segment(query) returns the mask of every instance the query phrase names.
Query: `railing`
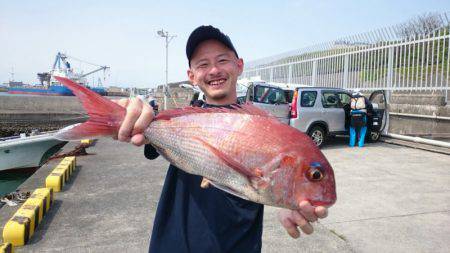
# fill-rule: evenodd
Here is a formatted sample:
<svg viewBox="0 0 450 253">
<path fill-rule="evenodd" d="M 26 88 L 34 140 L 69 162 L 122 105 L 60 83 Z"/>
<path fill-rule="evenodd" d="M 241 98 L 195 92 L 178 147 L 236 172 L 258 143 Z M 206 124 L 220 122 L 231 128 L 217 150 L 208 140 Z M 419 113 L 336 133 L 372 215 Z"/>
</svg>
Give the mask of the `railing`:
<svg viewBox="0 0 450 253">
<path fill-rule="evenodd" d="M 375 90 L 382 89 L 396 91 L 449 91 L 450 57 L 450 25 L 448 14 L 444 13 L 433 16 L 440 22 L 431 27 L 421 34 L 408 30 L 404 24 L 377 30 L 368 33 L 347 37 L 330 42 L 251 62 L 244 71 L 242 78 L 257 78 L 271 82 L 301 84 L 307 85 L 329 87 L 339 87 L 347 89 Z"/>
</svg>

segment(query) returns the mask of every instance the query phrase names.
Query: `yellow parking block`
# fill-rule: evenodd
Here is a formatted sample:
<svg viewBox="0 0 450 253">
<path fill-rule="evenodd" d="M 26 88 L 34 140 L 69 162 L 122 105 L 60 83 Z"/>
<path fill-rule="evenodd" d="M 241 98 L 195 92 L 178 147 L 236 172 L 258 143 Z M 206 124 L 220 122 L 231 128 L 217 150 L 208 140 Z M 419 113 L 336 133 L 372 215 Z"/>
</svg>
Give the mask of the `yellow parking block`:
<svg viewBox="0 0 450 253">
<path fill-rule="evenodd" d="M 93 142 L 93 140 L 89 139 L 83 139 L 82 141 L 81 139 L 81 144 L 91 145 Z"/>
<path fill-rule="evenodd" d="M 37 205 L 31 205 L 25 204 L 20 208 L 18 209 L 14 215 L 14 217 L 25 217 L 30 219 L 30 224 L 28 234 L 30 239 L 32 235 L 33 235 L 35 230 L 39 223 L 39 208 L 41 208 Z"/>
<path fill-rule="evenodd" d="M 22 246 L 26 244 L 28 242 L 29 238 L 30 224 L 31 222 L 30 218 L 26 217 L 17 216 L 13 216 L 5 225 L 3 229 L 3 241 L 9 243 L 10 243 L 14 246 Z"/>
<path fill-rule="evenodd" d="M 76 166 L 76 156 L 69 156 L 67 157 L 66 157 L 62 160 L 65 161 L 70 161 L 72 162 L 74 167 Z"/>
<path fill-rule="evenodd" d="M 2 243 L 4 244 L 0 244 L 0 253 L 13 253 L 14 251 L 13 247 L 11 243 Z"/>
<path fill-rule="evenodd" d="M 57 167 L 67 167 L 69 170 L 69 177 L 73 172 L 74 166 L 72 161 L 70 160 L 62 160 L 58 165 Z"/>
<path fill-rule="evenodd" d="M 51 188 L 38 188 L 31 194 L 30 198 L 33 198 L 42 199 L 45 205 L 45 209 L 43 210 L 44 216 L 49 209 L 53 202 L 53 189 Z"/>
<path fill-rule="evenodd" d="M 39 224 L 42 220 L 45 212 L 45 206 L 44 201 L 43 199 L 33 198 L 29 197 L 24 203 L 24 205 L 35 206 L 39 207 L 39 217 L 38 222 Z"/>
<path fill-rule="evenodd" d="M 63 173 L 64 175 L 64 180 L 66 183 L 69 179 L 70 170 L 69 165 L 59 165 L 51 172 L 54 173 Z"/>
<path fill-rule="evenodd" d="M 45 182 L 45 186 L 46 188 L 50 188 L 54 191 L 52 192 L 60 192 L 62 189 L 64 185 L 65 180 L 65 176 L 63 172 L 52 172 L 46 178 Z"/>
</svg>

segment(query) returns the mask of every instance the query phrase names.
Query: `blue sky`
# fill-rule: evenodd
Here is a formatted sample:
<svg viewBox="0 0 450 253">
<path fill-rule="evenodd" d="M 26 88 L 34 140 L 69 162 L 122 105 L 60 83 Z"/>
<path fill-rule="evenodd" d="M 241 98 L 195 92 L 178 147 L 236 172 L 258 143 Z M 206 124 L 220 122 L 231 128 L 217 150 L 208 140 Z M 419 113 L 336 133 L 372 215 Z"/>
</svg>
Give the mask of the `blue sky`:
<svg viewBox="0 0 450 253">
<path fill-rule="evenodd" d="M 201 24 L 211 24 L 218 27 L 230 36 L 240 56 L 246 61 L 254 60 L 346 36 L 398 23 L 425 12 L 450 12 L 450 1 L 426 0 L 394 1 L 382 0 L 374 1 L 290 0 L 268 1 L 214 1 L 180 1 L 176 0 L 156 1 L 101 1 L 80 0 L 76 1 L 33 1 L 29 0 L 15 1 L 0 0 L 0 83 L 9 80 L 12 66 L 14 67 L 15 79 L 30 83 L 37 82 L 36 73 L 50 70 L 57 52 L 61 51 L 87 61 L 111 67 L 110 76 L 106 85 L 152 87 L 165 82 L 165 65 L 164 42 L 156 33 L 162 28 L 177 36 L 169 45 L 169 81 L 177 81 L 186 80 L 187 61 L 185 54 L 185 43 L 191 31 Z M 90 70 L 87 66 L 72 61 L 72 65 Z"/>
</svg>

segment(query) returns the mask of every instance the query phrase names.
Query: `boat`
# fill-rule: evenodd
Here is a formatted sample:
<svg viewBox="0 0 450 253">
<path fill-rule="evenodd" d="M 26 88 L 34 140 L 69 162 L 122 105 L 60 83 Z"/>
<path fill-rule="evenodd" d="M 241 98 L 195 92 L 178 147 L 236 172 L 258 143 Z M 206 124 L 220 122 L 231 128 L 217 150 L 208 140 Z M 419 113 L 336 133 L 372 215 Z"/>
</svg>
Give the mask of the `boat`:
<svg viewBox="0 0 450 253">
<path fill-rule="evenodd" d="M 73 96 L 73 92 L 66 87 L 61 85 L 53 85 L 46 87 L 47 86 L 35 85 L 32 86 L 12 87 L 8 89 L 8 93 L 13 94 L 21 94 L 36 95 L 40 95 L 61 96 Z"/>
<path fill-rule="evenodd" d="M 53 76 L 56 76 L 68 78 L 86 87 L 103 96 L 107 95 L 107 91 L 104 87 L 100 86 L 93 87 L 89 86 L 86 77 L 90 75 L 103 70 L 104 72 L 110 68 L 107 66 L 102 66 L 90 63 L 87 64 L 96 66 L 97 68 L 87 73 L 80 72 L 80 73 L 75 72 L 68 60 L 70 58 L 86 63 L 86 62 L 59 52 L 57 54 L 51 71 L 37 74 L 40 84 L 30 85 L 20 85 L 10 86 L 7 93 L 14 94 L 43 95 L 60 96 L 73 96 L 73 92 L 57 81 Z"/>
<path fill-rule="evenodd" d="M 54 154 L 58 152 L 67 142 L 58 140 L 54 136 L 55 132 L 48 132 L 29 136 L 24 135 L 9 137 L 0 139 L 0 171 L 15 169 L 19 169 L 40 167 L 43 164 Z"/>
</svg>

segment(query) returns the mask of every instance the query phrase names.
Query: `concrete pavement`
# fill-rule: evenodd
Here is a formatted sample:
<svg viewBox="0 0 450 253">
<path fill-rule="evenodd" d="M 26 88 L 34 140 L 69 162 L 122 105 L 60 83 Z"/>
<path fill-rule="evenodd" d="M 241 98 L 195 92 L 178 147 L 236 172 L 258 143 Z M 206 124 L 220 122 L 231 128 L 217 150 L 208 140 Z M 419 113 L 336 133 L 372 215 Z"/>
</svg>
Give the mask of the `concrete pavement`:
<svg viewBox="0 0 450 253">
<path fill-rule="evenodd" d="M 263 252 L 446 252 L 450 252 L 450 179 L 450 156 L 383 143 L 371 144 L 364 148 L 347 148 L 345 139 L 337 139 L 322 149 L 333 166 L 336 174 L 338 201 L 330 210 L 329 217 L 315 225 L 315 234 L 295 240 L 288 236 L 276 219 L 276 208 L 265 207 L 263 243 Z M 152 162 L 144 158 L 142 149 L 126 144 L 104 139 L 87 150 L 95 155 L 86 156 L 78 158 L 78 169 L 63 191 L 56 194 L 54 204 L 29 244 L 15 252 L 147 252 L 153 219 L 168 163 L 162 157 Z M 37 187 L 52 168 L 52 164 L 43 167 L 23 185 L 23 189 Z M 2 208 L 0 212 L 0 230 L 14 210 Z"/>
<path fill-rule="evenodd" d="M 338 200 L 336 205 L 330 209 L 330 216 L 322 223 L 328 228 L 343 236 L 356 252 L 450 252 L 450 156 L 416 149 L 382 143 L 370 144 L 363 148 L 349 148 L 339 139 L 335 144 L 327 146 L 323 150 L 329 160 L 334 167 L 336 175 Z"/>
</svg>

